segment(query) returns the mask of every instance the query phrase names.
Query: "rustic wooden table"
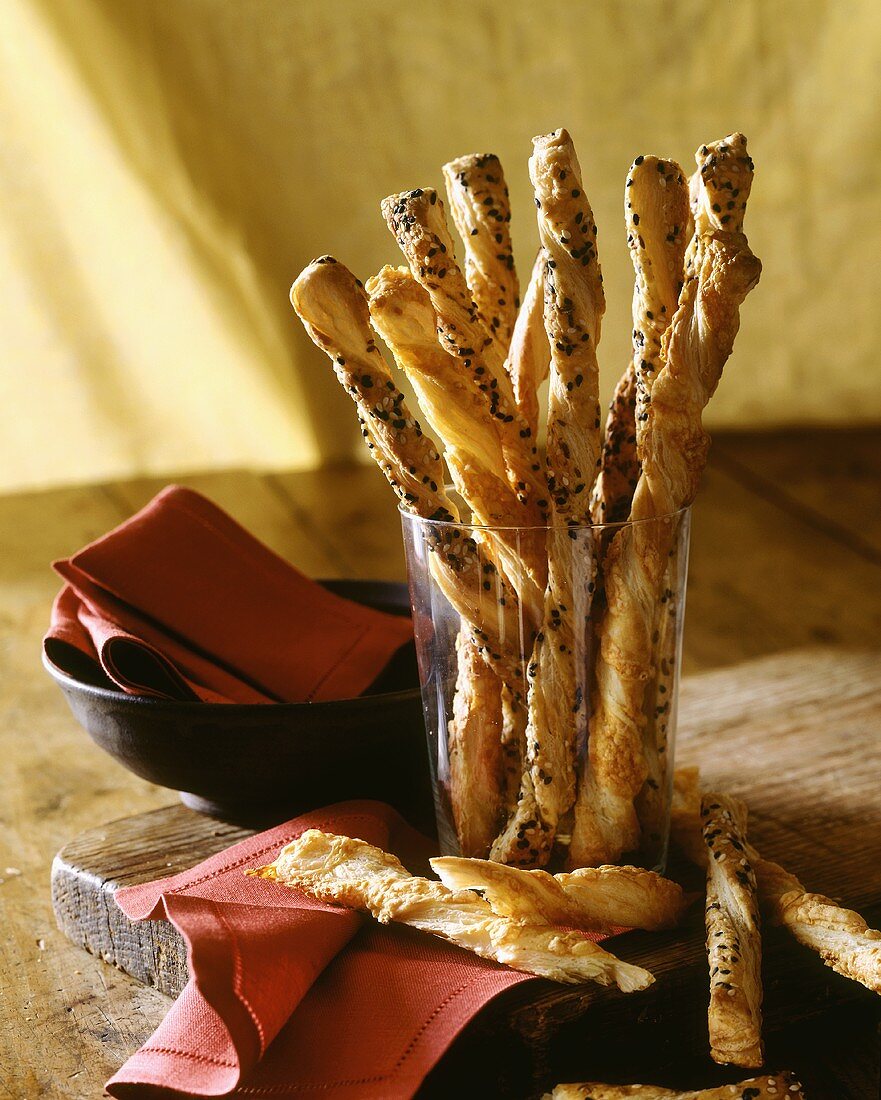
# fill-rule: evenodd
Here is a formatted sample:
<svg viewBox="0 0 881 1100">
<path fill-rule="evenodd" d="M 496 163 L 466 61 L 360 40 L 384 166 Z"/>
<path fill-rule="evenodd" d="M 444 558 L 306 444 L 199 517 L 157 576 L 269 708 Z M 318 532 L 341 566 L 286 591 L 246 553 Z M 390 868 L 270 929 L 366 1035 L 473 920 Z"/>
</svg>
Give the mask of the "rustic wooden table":
<svg viewBox="0 0 881 1100">
<path fill-rule="evenodd" d="M 83 828 L 170 803 L 169 793 L 133 777 L 102 754 L 76 725 L 39 663 L 39 642 L 57 584 L 47 565 L 120 522 L 161 487 L 162 481 L 142 480 L 0 498 L 0 659 L 2 666 L 0 709 L 0 909 L 3 933 L 0 937 L 0 1098 L 96 1097 L 108 1075 L 149 1035 L 167 1010 L 168 1000 L 75 948 L 56 930 L 49 901 L 48 876 L 53 853 Z M 717 438 L 694 519 L 685 649 L 685 672 L 733 665 L 748 658 L 813 644 L 866 648 L 881 645 L 881 431 Z M 265 476 L 236 472 L 183 479 L 206 493 L 287 558 L 312 575 L 401 579 L 405 570 L 392 495 L 372 467 Z M 794 1027 L 775 1044 L 811 1087 L 812 1100 L 874 1100 L 878 1095 L 878 1015 L 873 1006 L 862 1005 Z"/>
</svg>

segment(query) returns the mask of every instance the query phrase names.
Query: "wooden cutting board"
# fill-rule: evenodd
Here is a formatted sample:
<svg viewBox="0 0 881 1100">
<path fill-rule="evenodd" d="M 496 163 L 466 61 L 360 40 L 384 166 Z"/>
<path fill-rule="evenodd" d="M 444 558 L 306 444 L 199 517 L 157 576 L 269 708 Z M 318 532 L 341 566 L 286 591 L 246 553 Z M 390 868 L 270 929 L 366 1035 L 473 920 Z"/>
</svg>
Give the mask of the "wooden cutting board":
<svg viewBox="0 0 881 1100">
<path fill-rule="evenodd" d="M 751 809 L 751 839 L 760 851 L 797 874 L 807 887 L 839 899 L 861 912 L 874 927 L 881 925 L 881 653 L 816 650 L 794 652 L 691 678 L 681 688 L 677 764 L 699 764 L 705 788 L 728 790 L 745 798 Z M 647 992 L 628 996 L 598 987 L 563 987 L 541 982 L 521 986 L 498 999 L 475 1021 L 465 1042 L 480 1045 L 515 1033 L 527 1038 L 532 1057 L 546 1055 L 559 1067 L 561 1045 L 575 1046 L 580 1061 L 599 1075 L 604 1064 L 620 1069 L 622 1056 L 636 1080 L 644 1062 L 649 1080 L 666 1058 L 706 1049 L 707 980 L 701 908 L 698 904 L 679 930 L 663 934 L 629 933 L 608 944 L 617 955 L 651 969 L 658 981 Z M 249 834 L 176 805 L 85 832 L 58 853 L 52 871 L 53 903 L 60 928 L 75 942 L 138 979 L 174 997 L 186 982 L 185 950 L 180 937 L 166 922 L 130 923 L 113 904 L 117 888 L 177 873 Z M 775 1029 L 834 1005 L 874 996 L 834 973 L 778 929 L 765 931 L 766 1031 L 772 1036 Z M 701 1081 L 734 1079 L 706 1064 Z"/>
</svg>

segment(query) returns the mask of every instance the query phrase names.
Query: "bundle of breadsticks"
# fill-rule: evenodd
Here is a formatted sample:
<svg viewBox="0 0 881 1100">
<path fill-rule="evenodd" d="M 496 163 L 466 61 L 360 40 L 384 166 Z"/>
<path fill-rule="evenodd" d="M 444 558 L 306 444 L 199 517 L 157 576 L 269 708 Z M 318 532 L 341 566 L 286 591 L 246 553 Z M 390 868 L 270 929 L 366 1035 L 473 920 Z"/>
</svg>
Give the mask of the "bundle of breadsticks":
<svg viewBox="0 0 881 1100">
<path fill-rule="evenodd" d="M 308 830 L 282 850 L 273 863 L 245 872 L 306 893 L 320 900 L 366 912 L 382 923 L 402 922 L 504 965 L 561 983 L 595 982 L 629 992 L 643 990 L 655 980 L 648 970 L 620 959 L 584 932 L 607 936 L 624 928 L 654 931 L 675 927 L 696 895 L 687 895 L 678 884 L 651 871 L 625 866 L 586 868 L 554 875 L 469 857 L 437 857 L 430 861 L 436 880 L 412 875 L 395 856 L 356 838 Z M 757 1069 L 765 1063 L 762 1039 L 761 919 L 780 925 L 839 973 L 881 994 L 881 932 L 869 928 L 858 914 L 821 895 L 809 893 L 795 876 L 759 855 L 747 836 L 747 811 L 743 801 L 720 793 L 700 793 L 696 768 L 675 773 L 672 824 L 673 841 L 692 862 L 706 869 L 705 923 L 709 980 L 708 1034 L 711 1058 L 718 1063 Z M 637 1097 L 680 1098 L 726 1096 L 728 1091 L 676 1092 L 651 1085 L 618 1086 L 595 1084 L 559 1085 L 551 1097 Z M 785 1082 L 785 1094 L 801 1095 L 796 1080 L 787 1074 L 753 1079 L 740 1084 L 744 1096 L 774 1096 Z"/>
<path fill-rule="evenodd" d="M 669 689 L 675 666 L 676 620 L 668 600 L 678 517 L 695 496 L 710 444 L 700 420 L 733 347 L 741 304 L 760 276 L 742 228 L 754 168 L 741 133 L 699 148 L 691 180 L 677 163 L 652 156 L 637 156 L 625 181 L 627 239 L 634 265 L 633 352 L 602 427 L 597 350 L 605 304 L 594 217 L 572 140 L 564 129 L 535 138 L 530 164 L 540 248 L 521 304 L 511 245 L 508 188 L 497 156 L 466 155 L 443 166 L 447 203 L 430 187 L 391 195 L 380 206 L 407 265 L 385 268 L 362 284 L 342 263 L 327 255 L 308 265 L 291 288 L 292 305 L 355 403 L 364 441 L 406 510 L 427 521 L 432 577 L 461 623 L 456 648 L 458 671 L 448 726 L 449 800 L 461 854 L 531 868 L 565 860 L 570 868 L 614 863 L 639 850 L 647 866 L 661 856 L 669 776 L 666 762 L 667 706 L 653 705 Z M 411 384 L 433 439 L 410 409 L 375 338 L 379 336 Z M 548 380 L 545 454 L 539 454 L 540 387 Z M 447 210 L 462 242 L 459 262 Z"/>
<path fill-rule="evenodd" d="M 412 875 L 395 856 L 356 838 L 309 830 L 284 848 L 273 863 L 246 872 L 307 893 L 322 901 L 364 911 L 382 923 L 402 922 L 507 966 L 561 983 L 595 982 L 629 992 L 647 988 L 655 979 L 645 968 L 619 960 L 584 933 L 607 934 L 623 927 L 657 930 L 675 926 L 690 900 L 679 885 L 651 871 L 629 867 L 588 868 L 556 876 L 463 857 L 443 857 L 430 861 L 438 880 Z"/>
</svg>

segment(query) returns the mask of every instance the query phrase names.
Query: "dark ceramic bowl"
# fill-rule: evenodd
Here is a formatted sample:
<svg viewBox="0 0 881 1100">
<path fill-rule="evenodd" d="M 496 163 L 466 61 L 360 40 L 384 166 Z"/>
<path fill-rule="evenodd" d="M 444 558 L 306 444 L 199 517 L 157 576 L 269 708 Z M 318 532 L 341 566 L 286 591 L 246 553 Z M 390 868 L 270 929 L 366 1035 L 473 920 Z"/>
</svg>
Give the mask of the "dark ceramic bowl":
<svg viewBox="0 0 881 1100">
<path fill-rule="evenodd" d="M 182 801 L 192 809 L 243 825 L 264 826 L 330 803 L 351 798 L 375 798 L 391 803 L 416 826 L 434 832 L 434 823 L 424 724 L 415 653 L 412 644 L 401 649 L 367 694 L 349 700 L 288 704 L 217 704 L 155 700 L 87 683 L 60 670 L 44 656 L 44 665 L 61 689 L 73 713 L 97 744 L 131 772 L 153 783 L 179 791 Z M 333 581 L 321 583 L 337 594 L 387 612 L 409 615 L 407 585 L 385 582 Z"/>
</svg>

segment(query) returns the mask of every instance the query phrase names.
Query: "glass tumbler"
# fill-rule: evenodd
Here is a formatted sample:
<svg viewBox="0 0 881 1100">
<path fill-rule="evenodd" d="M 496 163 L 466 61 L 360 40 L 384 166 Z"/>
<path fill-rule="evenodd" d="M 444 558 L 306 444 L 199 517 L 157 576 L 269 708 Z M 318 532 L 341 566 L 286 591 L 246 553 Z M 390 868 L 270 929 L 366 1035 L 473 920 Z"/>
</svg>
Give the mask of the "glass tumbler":
<svg viewBox="0 0 881 1100">
<path fill-rule="evenodd" d="M 607 863 L 627 863 L 663 871 L 668 845 L 676 716 L 690 531 L 690 509 L 642 521 L 579 527 L 501 528 L 426 519 L 401 510 L 401 515 L 440 848 L 444 855 L 465 855 L 554 871 Z"/>
</svg>

